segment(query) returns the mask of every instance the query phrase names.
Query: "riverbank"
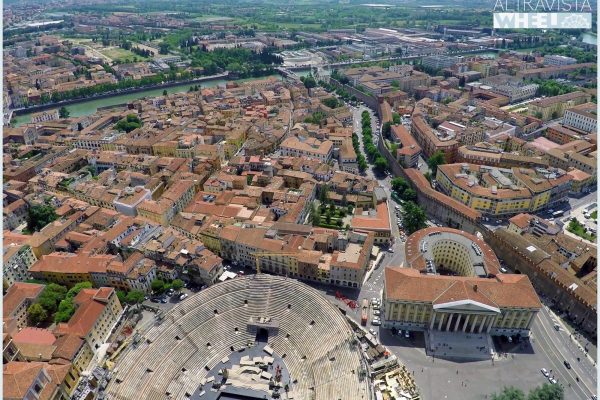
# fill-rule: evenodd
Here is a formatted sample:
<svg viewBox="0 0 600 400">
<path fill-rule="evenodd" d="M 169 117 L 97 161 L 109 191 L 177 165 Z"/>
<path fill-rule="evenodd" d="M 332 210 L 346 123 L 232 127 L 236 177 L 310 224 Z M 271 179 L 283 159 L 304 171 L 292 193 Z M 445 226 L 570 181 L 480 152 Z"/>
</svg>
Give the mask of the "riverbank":
<svg viewBox="0 0 600 400">
<path fill-rule="evenodd" d="M 154 87 L 150 89 L 147 88 L 142 90 L 130 91 L 126 93 L 121 92 L 117 94 L 106 94 L 102 96 L 97 96 L 93 98 L 80 99 L 69 104 L 60 104 L 54 103 L 45 109 L 57 108 L 64 105 L 69 112 L 71 117 L 78 117 L 93 114 L 99 109 L 126 104 L 145 97 L 152 97 L 161 96 L 164 90 L 167 90 L 169 94 L 187 92 L 192 84 L 198 84 L 198 81 L 191 82 L 187 81 L 185 82 L 169 82 L 169 86 Z M 11 126 L 17 127 L 30 122 L 32 114 L 39 111 L 34 111 L 29 107 L 24 114 L 18 115 L 15 114 L 11 121 Z M 204 77 L 202 84 L 203 88 L 215 87 L 226 84 L 230 80 L 224 78 L 213 77 Z M 266 76 L 236 80 L 236 82 L 243 82 L 263 79 L 271 77 L 280 77 L 279 73 Z"/>
<path fill-rule="evenodd" d="M 225 72 L 225 73 L 191 79 L 190 80 L 165 82 L 157 85 L 129 88 L 111 92 L 104 93 L 84 98 L 64 100 L 59 102 L 36 105 L 25 108 L 13 109 L 12 111 L 15 116 L 34 113 L 50 109 L 59 108 L 63 106 L 99 99 L 107 98 L 115 96 L 142 92 L 157 89 L 164 89 L 176 86 L 193 84 L 227 78 L 230 72 Z"/>
</svg>

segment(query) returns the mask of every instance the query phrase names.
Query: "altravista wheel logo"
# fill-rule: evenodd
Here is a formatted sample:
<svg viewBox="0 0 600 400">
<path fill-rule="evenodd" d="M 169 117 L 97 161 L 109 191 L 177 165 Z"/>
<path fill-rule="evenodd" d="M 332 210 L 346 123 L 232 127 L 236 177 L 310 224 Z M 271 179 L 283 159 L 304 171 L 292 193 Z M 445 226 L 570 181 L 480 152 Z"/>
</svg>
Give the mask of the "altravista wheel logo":
<svg viewBox="0 0 600 400">
<path fill-rule="evenodd" d="M 589 0 L 496 0 L 494 8 L 494 16 L 493 20 L 495 29 L 591 29 L 592 25 L 592 9 Z"/>
</svg>

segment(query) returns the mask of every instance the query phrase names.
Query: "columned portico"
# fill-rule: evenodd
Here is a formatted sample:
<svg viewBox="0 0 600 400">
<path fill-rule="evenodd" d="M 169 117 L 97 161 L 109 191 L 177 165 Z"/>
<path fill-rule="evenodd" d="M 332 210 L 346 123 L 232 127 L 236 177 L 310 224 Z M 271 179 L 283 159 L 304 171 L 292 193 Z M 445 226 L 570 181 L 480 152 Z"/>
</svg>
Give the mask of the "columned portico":
<svg viewBox="0 0 600 400">
<path fill-rule="evenodd" d="M 496 316 L 500 314 L 500 310 L 496 307 L 486 304 L 484 304 L 470 300 L 435 304 L 429 323 L 429 330 L 435 329 L 439 331 L 473 333 L 475 332 L 480 333 L 484 332 L 488 334 L 494 323 Z"/>
</svg>

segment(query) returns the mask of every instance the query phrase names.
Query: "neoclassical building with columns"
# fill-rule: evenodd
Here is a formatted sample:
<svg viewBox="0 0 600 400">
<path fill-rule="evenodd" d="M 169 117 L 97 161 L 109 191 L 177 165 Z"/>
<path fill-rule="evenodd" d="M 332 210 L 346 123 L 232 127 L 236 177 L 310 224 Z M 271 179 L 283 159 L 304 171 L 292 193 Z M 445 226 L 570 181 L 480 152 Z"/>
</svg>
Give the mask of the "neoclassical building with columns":
<svg viewBox="0 0 600 400">
<path fill-rule="evenodd" d="M 530 327 L 542 305 L 528 277 L 520 274 L 501 274 L 498 269 L 499 263 L 492 251 L 482 240 L 458 230 L 446 228 L 428 228 L 413 234 L 407 241 L 406 254 L 407 265 L 403 267 L 388 267 L 385 271 L 385 282 L 383 296 L 383 314 L 382 323 L 384 327 L 428 332 L 432 331 L 515 336 L 514 335 L 528 336 Z"/>
</svg>

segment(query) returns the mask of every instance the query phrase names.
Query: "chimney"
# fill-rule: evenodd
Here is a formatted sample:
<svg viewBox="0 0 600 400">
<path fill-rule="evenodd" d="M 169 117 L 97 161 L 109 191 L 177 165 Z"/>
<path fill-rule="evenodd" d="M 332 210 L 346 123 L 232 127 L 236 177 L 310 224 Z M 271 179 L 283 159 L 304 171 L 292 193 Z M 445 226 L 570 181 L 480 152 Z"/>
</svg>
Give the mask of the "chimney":
<svg viewBox="0 0 600 400">
<path fill-rule="evenodd" d="M 477 292 L 478 288 L 477 284 L 476 286 L 475 284 L 473 287 L 474 292 Z"/>
</svg>

